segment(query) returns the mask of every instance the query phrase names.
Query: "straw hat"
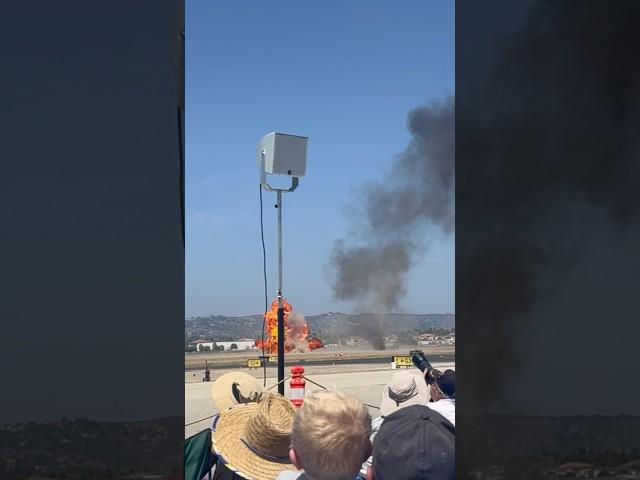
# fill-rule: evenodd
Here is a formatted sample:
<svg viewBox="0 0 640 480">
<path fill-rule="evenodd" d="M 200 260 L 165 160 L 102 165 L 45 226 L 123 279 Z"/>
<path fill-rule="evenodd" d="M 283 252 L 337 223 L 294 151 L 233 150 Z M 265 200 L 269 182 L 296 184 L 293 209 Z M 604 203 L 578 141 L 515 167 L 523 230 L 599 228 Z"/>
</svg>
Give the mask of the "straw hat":
<svg viewBox="0 0 640 480">
<path fill-rule="evenodd" d="M 427 386 L 423 377 L 406 371 L 393 373 L 394 374 L 389 384 L 385 386 L 382 393 L 381 412 L 381 416 L 386 417 L 390 415 L 401 408 L 413 405 L 427 405 L 429 398 Z"/>
<path fill-rule="evenodd" d="M 213 382 L 211 389 L 211 394 L 214 402 L 219 412 L 227 409 L 242 403 L 255 402 L 259 400 L 263 392 L 263 388 L 254 377 L 242 372 L 230 372 L 221 376 Z"/>
<path fill-rule="evenodd" d="M 272 480 L 285 470 L 296 470 L 289 460 L 289 449 L 295 410 L 291 402 L 279 394 L 265 394 L 260 402 L 243 404 L 222 412 L 213 439 L 213 449 L 225 462 L 227 468 L 250 480 Z"/>
</svg>

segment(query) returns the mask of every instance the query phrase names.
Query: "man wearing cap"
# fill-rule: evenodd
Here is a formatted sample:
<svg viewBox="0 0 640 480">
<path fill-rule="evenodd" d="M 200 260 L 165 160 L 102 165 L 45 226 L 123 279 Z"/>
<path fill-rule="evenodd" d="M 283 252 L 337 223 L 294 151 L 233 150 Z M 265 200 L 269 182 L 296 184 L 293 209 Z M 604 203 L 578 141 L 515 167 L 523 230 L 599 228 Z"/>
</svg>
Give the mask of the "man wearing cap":
<svg viewBox="0 0 640 480">
<path fill-rule="evenodd" d="M 370 438 L 372 442 L 385 418 L 400 409 L 414 405 L 426 405 L 429 400 L 428 388 L 425 381 L 418 375 L 405 370 L 394 373 L 390 382 L 383 388 L 380 412 L 380 417 L 376 417 L 372 422 L 372 433 Z M 371 455 L 362 465 L 358 478 L 366 478 L 367 472 L 373 463 Z"/>
<path fill-rule="evenodd" d="M 413 405 L 398 410 L 385 418 L 373 443 L 373 463 L 367 474 L 368 480 L 455 480 L 455 427 L 441 414 L 423 405 Z"/>
<path fill-rule="evenodd" d="M 428 407 L 440 413 L 446 418 L 455 426 L 455 371 L 448 369 L 443 373 L 433 370 L 432 375 L 434 380 L 430 386 L 431 403 L 427 403 Z"/>
</svg>

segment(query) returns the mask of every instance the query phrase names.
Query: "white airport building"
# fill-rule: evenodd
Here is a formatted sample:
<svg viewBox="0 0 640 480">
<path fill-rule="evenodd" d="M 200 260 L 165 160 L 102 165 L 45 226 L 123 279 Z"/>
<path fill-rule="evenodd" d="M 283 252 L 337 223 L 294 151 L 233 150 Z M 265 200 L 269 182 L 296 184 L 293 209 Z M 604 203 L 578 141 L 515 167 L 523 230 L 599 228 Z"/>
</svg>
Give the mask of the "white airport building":
<svg viewBox="0 0 640 480">
<path fill-rule="evenodd" d="M 212 351 L 216 345 L 220 348 L 221 346 L 225 351 L 236 350 L 256 350 L 255 341 L 251 339 L 243 339 L 235 341 L 221 341 L 215 342 L 203 340 L 197 340 L 189 343 L 197 349 L 197 351 L 202 351 L 205 347 L 209 347 Z M 235 345 L 235 348 L 232 348 L 232 345 Z"/>
</svg>

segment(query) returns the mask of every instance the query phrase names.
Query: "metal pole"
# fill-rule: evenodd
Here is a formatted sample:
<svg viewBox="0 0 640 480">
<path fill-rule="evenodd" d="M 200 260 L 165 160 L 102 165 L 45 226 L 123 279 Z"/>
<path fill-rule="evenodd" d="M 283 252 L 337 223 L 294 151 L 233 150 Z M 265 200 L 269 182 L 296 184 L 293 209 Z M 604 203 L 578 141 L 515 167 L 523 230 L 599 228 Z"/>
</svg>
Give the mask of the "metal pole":
<svg viewBox="0 0 640 480">
<path fill-rule="evenodd" d="M 278 189 L 277 194 L 278 224 L 278 289 L 279 307 L 283 307 L 282 296 L 283 273 L 282 272 L 282 191 Z"/>
<path fill-rule="evenodd" d="M 282 290 L 283 277 L 282 270 L 282 192 L 278 189 L 277 194 L 278 224 L 278 328 L 277 326 L 278 335 L 278 392 L 284 396 L 284 349 L 284 337 L 285 333 L 284 324 L 284 308 Z"/>
</svg>

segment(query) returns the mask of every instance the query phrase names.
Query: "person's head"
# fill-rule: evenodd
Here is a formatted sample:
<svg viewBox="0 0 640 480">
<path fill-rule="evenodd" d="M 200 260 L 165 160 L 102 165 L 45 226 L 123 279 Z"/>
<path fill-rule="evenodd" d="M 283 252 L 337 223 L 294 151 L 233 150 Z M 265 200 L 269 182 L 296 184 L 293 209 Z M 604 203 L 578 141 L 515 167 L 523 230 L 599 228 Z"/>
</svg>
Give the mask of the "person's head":
<svg viewBox="0 0 640 480">
<path fill-rule="evenodd" d="M 212 442 L 213 450 L 221 459 L 228 470 L 244 478 L 250 478 L 254 480 L 272 480 L 285 470 L 296 470 L 289 458 L 289 449 L 295 409 L 289 400 L 278 394 L 266 393 L 259 402 L 243 403 L 221 413 Z"/>
<path fill-rule="evenodd" d="M 381 404 L 380 410 L 381 416 L 386 417 L 390 415 L 398 409 L 414 405 L 426 405 L 429 399 L 429 396 L 426 383 L 422 380 L 420 376 L 405 370 L 394 373 L 389 383 L 383 388 Z"/>
<path fill-rule="evenodd" d="M 386 417 L 373 441 L 373 463 L 368 472 L 368 480 L 455 480 L 455 427 L 439 413 L 421 404 L 400 409 Z"/>
<path fill-rule="evenodd" d="M 222 411 L 240 404 L 259 401 L 264 392 L 263 388 L 255 378 L 247 373 L 234 371 L 225 374 L 216 379 L 213 383 L 211 389 L 211 396 L 218 411 Z"/>
<path fill-rule="evenodd" d="M 306 476 L 314 480 L 354 480 L 362 464 L 370 456 L 371 446 L 369 438 L 371 431 L 371 418 L 365 406 L 357 399 L 339 392 L 327 391 L 318 391 L 307 394 L 302 407 L 298 411 L 294 421 L 290 454 L 291 460 L 296 467 L 305 471 Z"/>
<path fill-rule="evenodd" d="M 455 372 L 449 369 L 438 375 L 430 386 L 430 395 L 434 402 L 446 398 L 455 398 Z"/>
</svg>

